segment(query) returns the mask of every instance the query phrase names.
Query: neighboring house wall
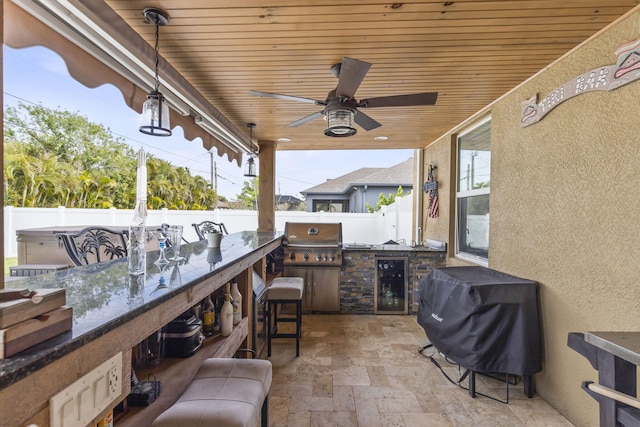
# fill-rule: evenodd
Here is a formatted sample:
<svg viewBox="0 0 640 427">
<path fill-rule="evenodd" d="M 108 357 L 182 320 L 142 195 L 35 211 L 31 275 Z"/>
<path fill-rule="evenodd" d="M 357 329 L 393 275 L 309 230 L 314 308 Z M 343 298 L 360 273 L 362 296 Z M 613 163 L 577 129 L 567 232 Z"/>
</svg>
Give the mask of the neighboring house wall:
<svg viewBox="0 0 640 427">
<path fill-rule="evenodd" d="M 365 192 L 366 196 L 364 202 L 362 205 L 364 210 L 360 210 L 357 212 L 367 212 L 366 205 L 367 203 L 375 209 L 381 194 L 388 198 L 390 194 L 395 195 L 398 190 L 399 185 L 391 186 L 375 186 L 369 185 Z M 402 186 L 405 193 L 406 192 L 411 190 L 410 186 Z"/>
<path fill-rule="evenodd" d="M 640 140 L 637 123 L 640 112 L 640 80 L 615 90 L 586 93 L 564 101 L 539 122 L 525 128 L 520 127 L 520 103 L 538 92 L 540 100 L 565 83 L 590 70 L 617 62 L 615 52 L 620 45 L 639 38 L 640 7 L 539 73 L 471 119 L 465 126 L 491 113 L 492 118 L 489 267 L 539 282 L 543 337 L 543 371 L 535 376 L 536 387 L 539 394 L 578 426 L 598 426 L 598 403 L 579 388 L 581 381 L 589 380 L 597 381 L 597 373 L 585 359 L 567 346 L 567 333 L 572 332 L 597 331 L 640 331 L 640 272 L 637 261 L 640 257 L 639 184 Z M 452 243 L 454 234 L 455 165 L 451 163 L 455 156 L 455 134 L 466 127 L 462 125 L 424 149 L 424 168 L 430 163 L 436 164 L 440 201 L 439 218 L 428 218 L 426 214 L 428 199 L 423 202 L 424 221 L 422 225 L 427 237 Z M 458 259 L 449 258 L 448 265 L 463 264 Z"/>
<path fill-rule="evenodd" d="M 307 193 L 307 212 L 314 212 L 314 206 L 320 201 L 332 200 L 335 201 L 345 201 L 349 204 L 347 212 L 356 213 L 367 213 L 367 203 L 375 208 L 381 193 L 387 197 L 391 194 L 396 194 L 399 186 L 387 186 L 365 185 L 360 185 L 352 187 L 349 192 L 342 194 L 333 193 L 315 194 Z M 403 190 L 406 192 L 411 190 L 410 186 L 403 186 Z"/>
</svg>

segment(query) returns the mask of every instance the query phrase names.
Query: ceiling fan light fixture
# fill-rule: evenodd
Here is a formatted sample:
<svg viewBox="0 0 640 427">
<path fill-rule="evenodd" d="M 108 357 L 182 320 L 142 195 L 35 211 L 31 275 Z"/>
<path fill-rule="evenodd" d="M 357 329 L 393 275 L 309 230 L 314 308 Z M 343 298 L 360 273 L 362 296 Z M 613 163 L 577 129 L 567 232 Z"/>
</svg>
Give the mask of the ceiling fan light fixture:
<svg viewBox="0 0 640 427">
<path fill-rule="evenodd" d="M 348 137 L 356 134 L 357 130 L 354 126 L 355 110 L 351 108 L 335 108 L 326 112 L 327 127 L 324 133 L 326 136 L 337 137 Z"/>
<path fill-rule="evenodd" d="M 159 26 L 163 26 L 168 24 L 170 17 L 164 10 L 153 8 L 145 8 L 143 11 L 146 21 L 155 25 L 155 85 L 154 90 L 150 91 L 143 105 L 141 114 L 139 131 L 146 134 L 154 136 L 171 136 L 172 134 L 170 123 L 169 108 L 165 101 L 165 98 L 159 90 L 158 64 L 159 60 Z"/>
</svg>

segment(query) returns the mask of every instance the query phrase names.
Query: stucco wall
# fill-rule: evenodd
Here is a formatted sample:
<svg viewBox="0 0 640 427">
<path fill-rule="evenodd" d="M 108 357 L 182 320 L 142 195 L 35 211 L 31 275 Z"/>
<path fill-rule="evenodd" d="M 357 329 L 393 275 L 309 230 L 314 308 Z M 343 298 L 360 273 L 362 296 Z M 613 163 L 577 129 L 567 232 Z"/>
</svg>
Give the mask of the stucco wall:
<svg viewBox="0 0 640 427">
<path fill-rule="evenodd" d="M 637 123 L 640 116 L 640 80 L 610 92 L 591 92 L 569 99 L 555 108 L 540 122 L 524 129 L 520 128 L 520 103 L 538 92 L 541 99 L 561 85 L 594 68 L 615 63 L 615 51 L 621 44 L 640 38 L 640 8 L 633 12 L 523 84 L 488 108 L 486 112 L 492 114 L 492 151 L 489 267 L 539 282 L 543 333 L 543 371 L 535 377 L 537 392 L 578 426 L 598 426 L 598 404 L 579 388 L 583 380 L 597 380 L 596 373 L 582 356 L 567 347 L 567 333 L 572 332 L 619 330 L 640 330 L 640 198 L 640 134 Z M 445 236 L 453 247 L 453 224 L 447 204 L 454 197 L 450 158 L 452 154 L 451 135 L 446 135 L 425 149 L 425 163 L 437 162 L 441 192 L 441 215 L 437 220 L 427 219 L 427 237 L 443 240 Z"/>
</svg>

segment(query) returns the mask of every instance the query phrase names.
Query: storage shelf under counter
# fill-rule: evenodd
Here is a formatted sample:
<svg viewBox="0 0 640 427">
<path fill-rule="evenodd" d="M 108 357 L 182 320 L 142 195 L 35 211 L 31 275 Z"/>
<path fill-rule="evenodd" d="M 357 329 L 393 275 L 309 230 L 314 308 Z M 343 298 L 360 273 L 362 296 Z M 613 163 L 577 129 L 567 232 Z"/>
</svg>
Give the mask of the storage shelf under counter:
<svg viewBox="0 0 640 427">
<path fill-rule="evenodd" d="M 245 316 L 242 321 L 233 328 L 231 335 L 225 338 L 219 336 L 206 338 L 201 349 L 193 355 L 187 358 L 165 358 L 156 366 L 149 366 L 135 370 L 139 382 L 153 377 L 161 383 L 161 393 L 154 402 L 147 406 L 128 406 L 127 413 L 117 420 L 117 427 L 139 427 L 147 425 L 176 401 L 192 380 L 203 361 L 211 357 L 232 357 L 247 339 L 249 331 L 249 319 Z"/>
<path fill-rule="evenodd" d="M 252 292 L 250 274 L 255 264 L 264 264 L 264 258 L 281 245 L 282 237 L 280 233 L 245 231 L 224 236 L 220 249 L 207 249 L 205 241 L 182 245 L 181 254 L 186 260 L 163 271 L 154 264 L 159 252 L 148 252 L 144 286 L 135 288 L 129 279 L 126 259 L 117 260 L 54 272 L 6 283 L 7 288 L 66 288 L 67 304 L 73 307 L 73 329 L 6 359 L 0 359 L 0 412 L 6 425 L 21 425 L 36 424 L 40 427 L 49 427 L 49 399 L 115 355 L 122 353 L 123 389 L 112 405 L 126 398 L 130 391 L 132 350 L 136 345 L 235 277 L 244 277 L 241 290 L 246 296 Z M 218 355 L 216 340 L 212 340 L 207 349 Z M 179 281 L 170 281 L 172 270 L 177 268 Z M 240 347 L 234 340 L 224 339 L 225 346 Z M 167 286 L 160 286 L 161 274 L 165 274 Z M 252 333 L 248 332 L 241 334 L 243 340 Z"/>
</svg>

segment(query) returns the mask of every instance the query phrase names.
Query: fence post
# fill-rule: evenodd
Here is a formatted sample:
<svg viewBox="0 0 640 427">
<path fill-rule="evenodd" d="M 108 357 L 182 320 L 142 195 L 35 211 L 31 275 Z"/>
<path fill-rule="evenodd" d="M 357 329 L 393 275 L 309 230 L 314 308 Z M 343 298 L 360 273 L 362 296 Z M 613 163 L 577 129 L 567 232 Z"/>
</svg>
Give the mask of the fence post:
<svg viewBox="0 0 640 427">
<path fill-rule="evenodd" d="M 109 221 L 111 226 L 115 226 L 116 224 L 116 217 L 117 209 L 114 207 L 110 207 L 109 210 Z"/>
<path fill-rule="evenodd" d="M 4 255 L 6 258 L 8 254 L 12 254 L 17 251 L 16 244 L 17 246 L 16 237 L 15 239 L 16 234 L 14 228 L 14 223 L 13 219 L 14 211 L 14 206 L 6 206 L 4 210 Z"/>
<path fill-rule="evenodd" d="M 58 206 L 57 209 L 57 225 L 60 226 L 64 226 L 65 224 L 65 209 L 67 209 L 63 206 Z"/>
</svg>

